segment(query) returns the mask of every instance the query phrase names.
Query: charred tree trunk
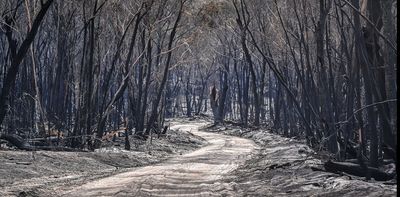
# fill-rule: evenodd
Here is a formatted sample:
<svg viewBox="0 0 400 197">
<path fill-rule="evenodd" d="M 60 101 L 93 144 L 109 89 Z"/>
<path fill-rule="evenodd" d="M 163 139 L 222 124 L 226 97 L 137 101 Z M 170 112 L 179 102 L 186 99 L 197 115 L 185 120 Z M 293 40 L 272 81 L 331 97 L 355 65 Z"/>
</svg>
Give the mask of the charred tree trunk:
<svg viewBox="0 0 400 197">
<path fill-rule="evenodd" d="M 146 139 L 150 132 L 150 130 L 157 118 L 158 112 L 159 114 L 158 109 L 162 94 L 164 90 L 168 77 L 169 69 L 171 61 L 172 55 L 172 48 L 175 37 L 179 22 L 180 22 L 184 5 L 185 1 L 181 0 L 179 4 L 179 11 L 178 9 L 177 17 L 175 21 L 169 37 L 168 47 L 167 51 L 167 59 L 166 61 L 162 80 L 157 92 L 157 95 L 154 101 L 152 110 L 147 126 L 146 131 L 144 134 L 145 138 L 146 136 Z"/>
<path fill-rule="evenodd" d="M 24 58 L 31 44 L 34 40 L 37 33 L 40 25 L 44 18 L 49 8 L 53 2 L 53 0 L 47 0 L 42 6 L 36 17 L 33 21 L 32 26 L 28 32 L 25 38 L 19 48 L 17 50 L 17 41 L 13 37 L 13 28 L 12 30 L 14 18 L 10 15 L 5 18 L 6 23 L 4 27 L 6 31 L 6 34 L 11 52 L 11 64 L 8 70 L 4 80 L 0 95 L 0 125 L 2 124 L 7 113 L 10 93 L 16 78 L 20 65 Z"/>
</svg>

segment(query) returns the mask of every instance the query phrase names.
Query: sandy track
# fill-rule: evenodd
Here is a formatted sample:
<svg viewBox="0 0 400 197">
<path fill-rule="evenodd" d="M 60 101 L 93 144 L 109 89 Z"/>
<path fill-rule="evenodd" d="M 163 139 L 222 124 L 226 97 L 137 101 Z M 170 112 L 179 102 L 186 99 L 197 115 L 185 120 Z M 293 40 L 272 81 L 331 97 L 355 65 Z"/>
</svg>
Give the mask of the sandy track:
<svg viewBox="0 0 400 197">
<path fill-rule="evenodd" d="M 235 193 L 234 186 L 229 183 L 218 182 L 224 175 L 232 171 L 247 160 L 258 146 L 251 140 L 225 135 L 203 132 L 197 130 L 206 123 L 188 123 L 172 123 L 171 129 L 179 129 L 183 131 L 188 131 L 203 138 L 209 142 L 206 146 L 191 153 L 179 156 L 157 165 L 138 168 L 134 170 L 98 180 L 82 185 L 60 195 L 63 196 L 209 196 L 232 195 Z"/>
</svg>

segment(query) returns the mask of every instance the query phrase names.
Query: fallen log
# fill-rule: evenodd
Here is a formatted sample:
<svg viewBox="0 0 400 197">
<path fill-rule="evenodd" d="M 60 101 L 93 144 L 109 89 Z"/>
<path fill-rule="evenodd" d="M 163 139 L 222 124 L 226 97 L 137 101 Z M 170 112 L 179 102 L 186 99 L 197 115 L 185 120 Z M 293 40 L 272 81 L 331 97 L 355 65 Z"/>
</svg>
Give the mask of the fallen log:
<svg viewBox="0 0 400 197">
<path fill-rule="evenodd" d="M 89 151 L 81 149 L 71 148 L 67 147 L 55 146 L 31 146 L 27 147 L 27 150 L 29 151 L 38 150 L 53 151 L 57 151 L 74 152 L 89 152 Z"/>
<path fill-rule="evenodd" d="M 380 170 L 376 168 L 371 167 L 367 167 L 368 171 L 367 173 L 360 165 L 348 162 L 341 162 L 327 161 L 324 165 L 324 167 L 326 171 L 335 173 L 340 172 L 344 172 L 348 174 L 362 177 L 366 177 L 369 171 L 369 174 L 372 179 L 373 178 L 378 181 L 385 181 L 393 179 L 396 175 L 393 173 L 387 173 Z"/>
<path fill-rule="evenodd" d="M 11 134 L 2 134 L 1 136 L 0 134 L 0 139 L 6 140 L 7 141 L 11 144 L 17 147 L 18 149 L 25 150 L 31 145 L 27 142 L 21 137 L 17 135 Z"/>
<path fill-rule="evenodd" d="M 17 165 L 30 165 L 33 163 L 31 162 L 16 162 Z"/>
<path fill-rule="evenodd" d="M 2 134 L 1 136 L 0 134 L 0 139 L 2 139 L 8 141 L 8 142 L 16 147 L 21 150 L 32 151 L 37 150 L 56 151 L 78 152 L 87 152 L 87 151 L 79 149 L 69 148 L 69 147 L 49 146 L 33 146 L 21 137 L 17 135 L 11 134 Z"/>
<path fill-rule="evenodd" d="M 391 159 L 385 159 L 381 161 L 380 161 L 382 165 L 395 164 L 395 161 Z M 359 164 L 359 160 L 357 159 L 347 159 L 343 162 L 355 163 L 353 164 Z M 364 162 L 366 163 L 364 164 L 369 165 L 369 162 L 367 161 Z"/>
<path fill-rule="evenodd" d="M 63 139 L 64 138 L 59 138 L 55 136 L 50 136 L 52 137 L 38 138 L 28 139 L 27 142 L 32 146 L 52 146 L 52 144 L 56 144 L 58 145 Z"/>
</svg>

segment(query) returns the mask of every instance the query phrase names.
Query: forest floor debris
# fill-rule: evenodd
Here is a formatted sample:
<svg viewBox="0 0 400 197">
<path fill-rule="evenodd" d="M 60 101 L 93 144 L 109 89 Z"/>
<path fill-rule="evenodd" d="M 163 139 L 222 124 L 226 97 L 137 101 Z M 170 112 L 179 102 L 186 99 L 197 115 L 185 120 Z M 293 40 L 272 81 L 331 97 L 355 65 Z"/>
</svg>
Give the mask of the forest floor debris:
<svg viewBox="0 0 400 197">
<path fill-rule="evenodd" d="M 94 153 L 72 153 L 39 151 L 34 153 L 21 151 L 0 151 L 0 160 L 2 164 L 0 170 L 0 176 L 7 179 L 0 179 L 0 196 L 14 195 L 25 196 L 83 196 L 81 195 L 95 196 L 99 194 L 127 196 L 134 194 L 138 196 L 149 196 L 154 194 L 199 195 L 222 196 L 337 196 L 397 196 L 396 180 L 385 182 L 373 181 L 365 181 L 363 177 L 352 176 L 345 173 L 340 174 L 321 171 L 325 160 L 330 158 L 326 155 L 318 153 L 308 147 L 303 140 L 282 137 L 263 129 L 246 129 L 228 124 L 202 128 L 205 132 L 197 131 L 196 126 L 204 125 L 208 122 L 196 117 L 189 119 L 170 119 L 171 128 L 181 131 L 169 131 L 167 136 L 162 139 L 153 138 L 153 145 L 150 150 L 148 144 L 137 143 L 136 151 L 128 152 L 115 147 L 103 148 Z M 244 137 L 254 141 L 238 138 L 233 138 L 227 135 Z M 209 142 L 206 143 L 196 135 L 201 135 Z M 202 149 L 187 153 L 203 145 Z M 239 149 L 251 145 L 252 148 Z M 135 166 L 147 166 L 138 168 L 131 168 Z"/>
<path fill-rule="evenodd" d="M 80 185 L 89 181 L 131 170 L 135 167 L 150 165 L 161 162 L 175 155 L 183 154 L 198 148 L 204 145 L 204 140 L 194 135 L 187 132 L 173 130 L 169 130 L 166 135 L 160 138 L 154 137 L 150 143 L 150 138 L 145 142 L 140 142 L 136 139 L 131 139 L 131 151 L 123 150 L 123 137 L 115 142 L 111 142 L 104 147 L 93 152 L 74 152 L 32 151 L 0 150 L 0 196 L 40 196 L 44 195 L 49 196 L 56 194 L 59 189 L 74 185 Z"/>
<path fill-rule="evenodd" d="M 324 161 L 330 157 L 313 151 L 306 145 L 304 141 L 296 139 L 282 137 L 264 129 L 246 129 L 229 124 L 222 125 L 211 126 L 207 131 L 230 135 L 245 137 L 253 140 L 262 148 L 255 157 L 247 160 L 245 164 L 241 166 L 232 173 L 223 181 L 233 183 L 238 193 L 250 196 L 263 194 L 265 196 L 396 196 L 397 192 L 396 184 L 396 180 L 381 182 L 372 180 L 367 182 L 365 178 L 349 175 L 345 173 L 337 174 L 316 170 L 323 168 Z"/>
</svg>

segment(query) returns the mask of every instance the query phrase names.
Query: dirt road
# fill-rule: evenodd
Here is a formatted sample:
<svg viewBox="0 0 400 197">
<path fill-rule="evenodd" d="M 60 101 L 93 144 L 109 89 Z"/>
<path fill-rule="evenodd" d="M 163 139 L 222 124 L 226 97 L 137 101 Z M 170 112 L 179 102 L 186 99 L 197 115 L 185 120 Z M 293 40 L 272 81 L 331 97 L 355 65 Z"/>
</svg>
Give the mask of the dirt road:
<svg viewBox="0 0 400 197">
<path fill-rule="evenodd" d="M 60 196 L 209 196 L 234 195 L 234 185 L 217 181 L 226 174 L 232 171 L 245 162 L 254 153 L 257 146 L 253 141 L 246 139 L 230 136 L 199 131 L 198 129 L 205 124 L 204 122 L 196 123 L 187 122 L 189 123 L 172 123 L 171 129 L 179 129 L 183 131 L 188 131 L 203 138 L 208 141 L 207 145 L 191 153 L 178 156 L 163 163 L 157 165 L 138 168 L 132 171 L 120 174 L 94 181 L 61 193 Z"/>
</svg>

